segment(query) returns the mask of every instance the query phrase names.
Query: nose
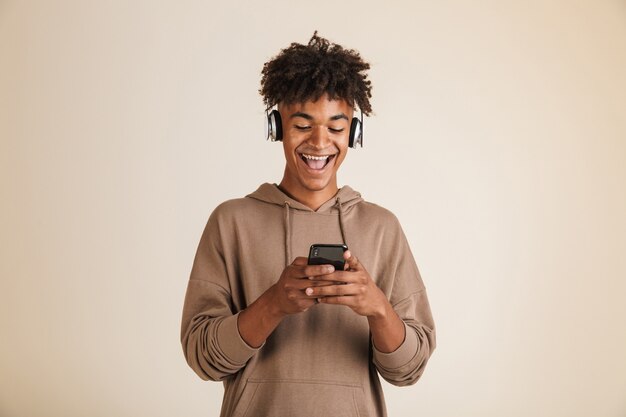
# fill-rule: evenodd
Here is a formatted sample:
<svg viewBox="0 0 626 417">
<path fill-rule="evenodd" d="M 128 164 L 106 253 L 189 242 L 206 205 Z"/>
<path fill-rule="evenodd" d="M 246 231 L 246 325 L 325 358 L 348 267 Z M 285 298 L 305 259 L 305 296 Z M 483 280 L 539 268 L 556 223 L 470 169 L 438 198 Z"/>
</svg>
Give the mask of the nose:
<svg viewBox="0 0 626 417">
<path fill-rule="evenodd" d="M 330 141 L 329 134 L 327 130 L 322 126 L 313 126 L 311 130 L 311 134 L 307 140 L 307 143 L 312 147 L 316 149 L 325 149 L 329 145 Z"/>
</svg>

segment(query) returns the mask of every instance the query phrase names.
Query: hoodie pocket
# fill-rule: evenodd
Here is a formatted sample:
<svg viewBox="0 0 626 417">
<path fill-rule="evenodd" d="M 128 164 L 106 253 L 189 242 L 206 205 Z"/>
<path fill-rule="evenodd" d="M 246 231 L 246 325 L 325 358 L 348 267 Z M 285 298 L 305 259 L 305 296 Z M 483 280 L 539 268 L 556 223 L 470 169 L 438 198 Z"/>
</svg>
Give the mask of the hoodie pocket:
<svg viewBox="0 0 626 417">
<path fill-rule="evenodd" d="M 233 413 L 233 417 L 256 417 L 260 416 L 287 417 L 299 416 L 304 417 L 330 416 L 337 417 L 369 417 L 367 410 L 362 386 L 354 384 L 345 384 L 332 381 L 275 380 L 249 379 L 243 392 L 242 396 Z"/>
</svg>

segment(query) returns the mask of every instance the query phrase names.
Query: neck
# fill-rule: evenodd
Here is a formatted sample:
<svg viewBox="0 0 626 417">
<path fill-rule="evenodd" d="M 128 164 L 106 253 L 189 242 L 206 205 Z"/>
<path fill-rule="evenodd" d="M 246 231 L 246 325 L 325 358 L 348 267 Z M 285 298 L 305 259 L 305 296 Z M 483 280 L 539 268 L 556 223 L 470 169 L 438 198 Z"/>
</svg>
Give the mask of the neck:
<svg viewBox="0 0 626 417">
<path fill-rule="evenodd" d="M 322 190 L 316 191 L 294 186 L 284 179 L 281 182 L 278 186 L 280 190 L 286 194 L 291 198 L 308 207 L 315 211 L 334 196 L 337 194 L 338 190 L 336 183 L 330 184 Z"/>
</svg>

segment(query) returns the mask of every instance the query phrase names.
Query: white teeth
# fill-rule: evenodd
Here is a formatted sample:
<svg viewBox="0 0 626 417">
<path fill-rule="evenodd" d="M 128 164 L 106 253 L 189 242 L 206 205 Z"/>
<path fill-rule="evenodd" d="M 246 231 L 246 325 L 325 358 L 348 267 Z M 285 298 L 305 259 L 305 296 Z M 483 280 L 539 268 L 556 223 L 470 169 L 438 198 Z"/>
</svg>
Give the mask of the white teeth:
<svg viewBox="0 0 626 417">
<path fill-rule="evenodd" d="M 320 156 L 314 156 L 310 155 L 302 154 L 306 159 L 315 160 L 325 160 L 330 157 L 330 155 Z"/>
</svg>

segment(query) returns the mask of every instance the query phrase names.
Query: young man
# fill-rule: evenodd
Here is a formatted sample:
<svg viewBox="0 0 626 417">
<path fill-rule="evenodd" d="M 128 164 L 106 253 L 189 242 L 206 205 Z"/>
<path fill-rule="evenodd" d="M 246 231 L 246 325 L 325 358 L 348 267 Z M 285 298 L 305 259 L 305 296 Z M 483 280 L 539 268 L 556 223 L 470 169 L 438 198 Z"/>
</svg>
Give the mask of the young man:
<svg viewBox="0 0 626 417">
<path fill-rule="evenodd" d="M 400 225 L 392 212 L 366 201 L 349 186 L 337 187 L 337 173 L 351 143 L 359 142 L 359 121 L 353 109 L 357 105 L 366 116 L 370 113 L 371 86 L 364 71 L 370 68 L 356 51 L 348 50 L 317 36 L 317 31 L 307 45 L 293 43 L 264 66 L 260 91 L 269 112 L 276 104 L 278 109 L 269 115 L 273 138 L 282 140 L 286 162 L 284 175 L 279 185 L 265 183 L 247 197 L 224 202 L 212 212 L 199 243 L 185 297 L 180 338 L 187 363 L 204 380 L 222 380 L 225 390 L 221 416 L 386 416 L 386 409 L 378 374 L 394 385 L 412 385 L 420 377 L 435 346 L 435 332 L 425 288 Z M 335 270 L 329 265 L 306 265 L 309 246 L 315 243 L 346 243 L 346 270 Z"/>
</svg>

